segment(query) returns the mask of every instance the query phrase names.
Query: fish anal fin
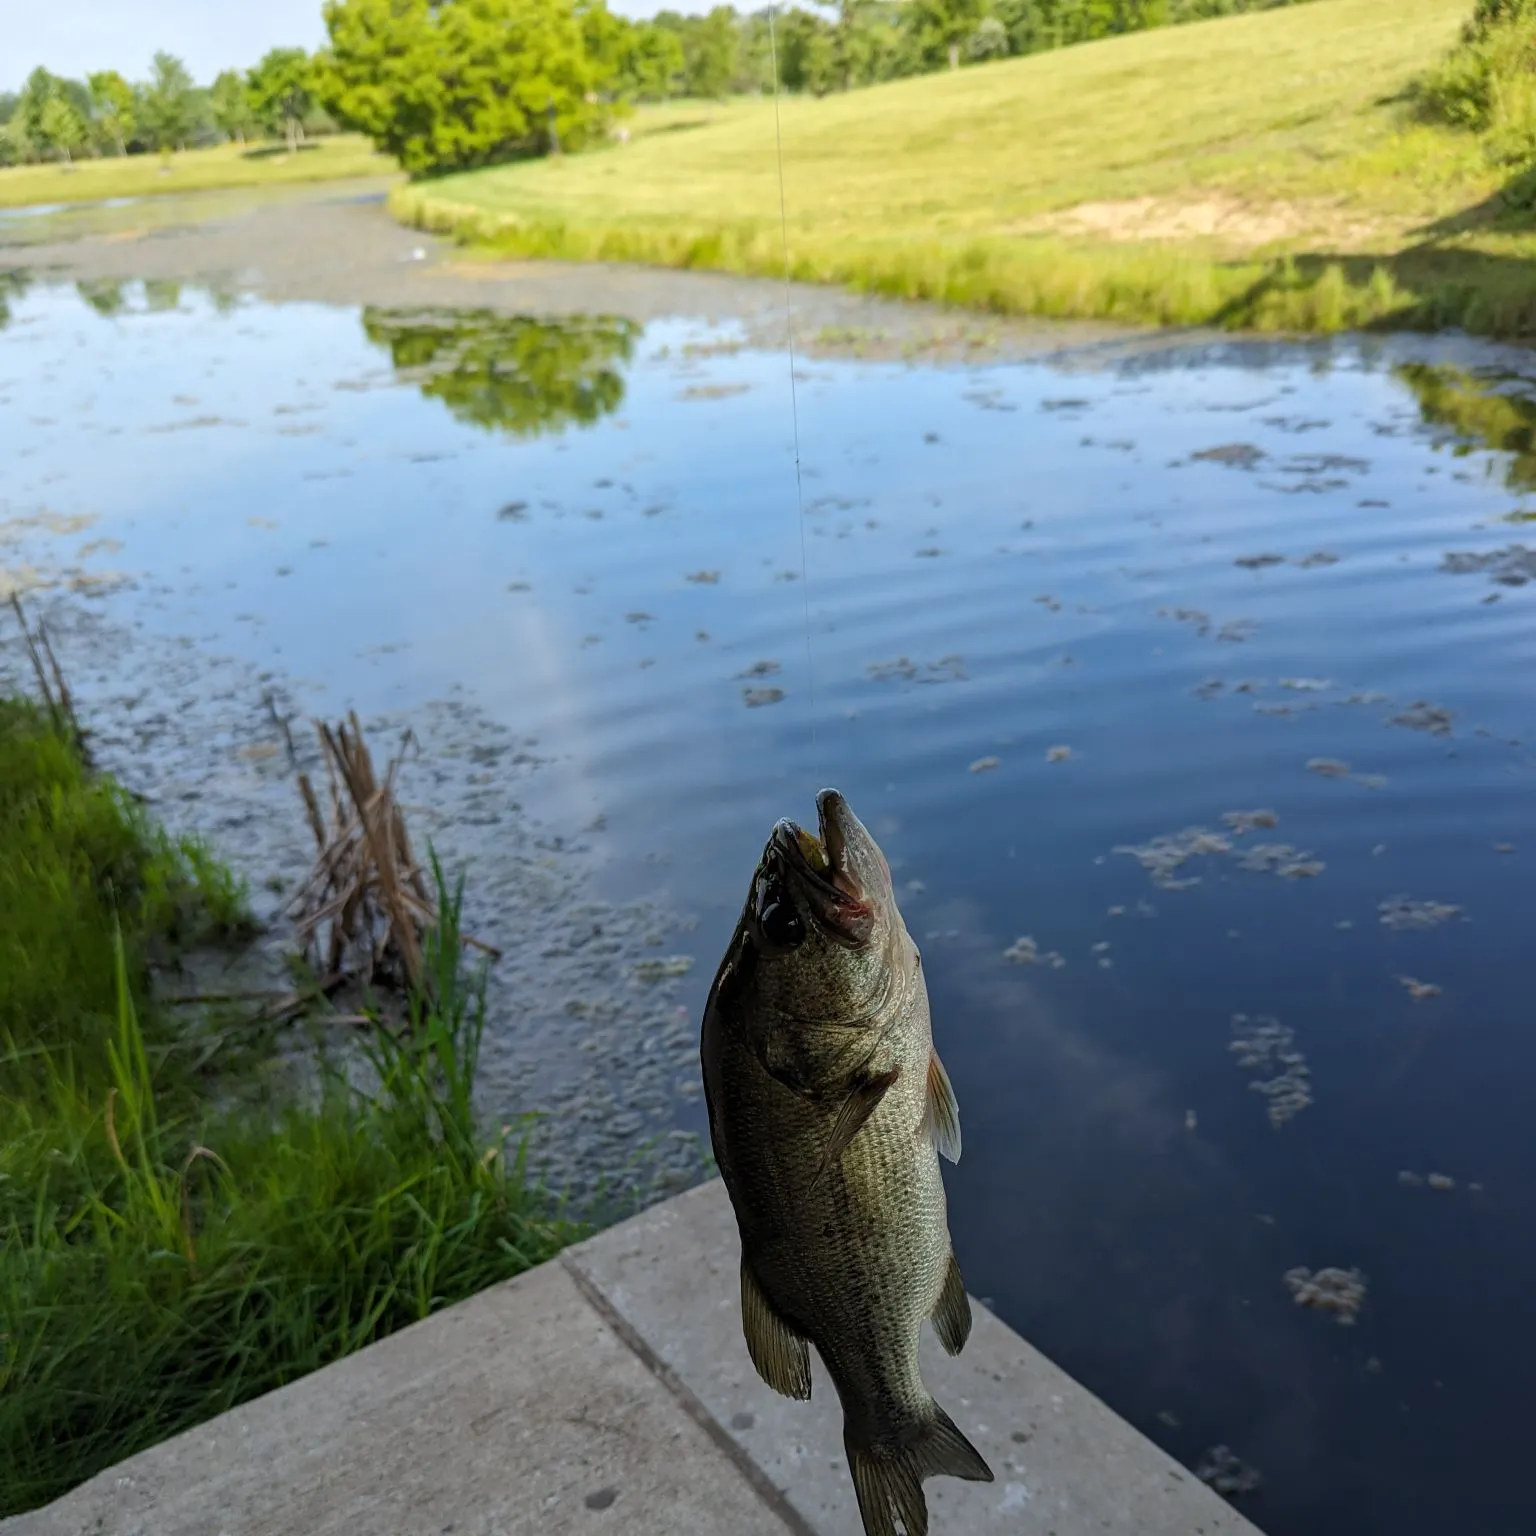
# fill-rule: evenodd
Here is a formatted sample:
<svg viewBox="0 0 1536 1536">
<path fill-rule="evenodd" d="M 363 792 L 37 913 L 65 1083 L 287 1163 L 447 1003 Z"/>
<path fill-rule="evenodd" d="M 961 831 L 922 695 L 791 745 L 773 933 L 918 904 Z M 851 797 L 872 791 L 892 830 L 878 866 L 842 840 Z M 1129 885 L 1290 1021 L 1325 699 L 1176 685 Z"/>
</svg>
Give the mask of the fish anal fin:
<svg viewBox="0 0 1536 1536">
<path fill-rule="evenodd" d="M 808 1343 L 785 1322 L 767 1298 L 748 1260 L 744 1255 L 741 1264 L 741 1299 L 743 1330 L 749 1354 L 758 1373 L 769 1387 L 785 1396 L 802 1401 L 811 1397 Z"/>
<path fill-rule="evenodd" d="M 957 1260 L 951 1250 L 942 1291 L 931 1315 L 938 1340 L 950 1356 L 959 1355 L 967 1340 L 972 1326 L 972 1317 L 969 1300 Z"/>
<path fill-rule="evenodd" d="M 993 1471 L 938 1404 L 930 1401 L 930 1415 L 922 1424 L 890 1443 L 863 1443 L 845 1430 L 845 1446 L 866 1536 L 896 1536 L 896 1523 L 899 1519 L 907 1536 L 927 1536 L 930 1524 L 921 1482 L 929 1476 L 947 1475 L 973 1481 L 993 1482 Z"/>
<path fill-rule="evenodd" d="M 927 1075 L 924 1125 L 940 1154 L 953 1163 L 958 1163 L 962 1147 L 958 1104 L 945 1068 L 935 1050 L 930 1053 Z"/>
<path fill-rule="evenodd" d="M 834 1121 L 821 1163 L 810 1187 L 814 1189 L 846 1150 L 900 1076 L 901 1067 L 897 1065 L 882 1073 L 866 1076 L 856 1080 L 842 1104 Z"/>
</svg>

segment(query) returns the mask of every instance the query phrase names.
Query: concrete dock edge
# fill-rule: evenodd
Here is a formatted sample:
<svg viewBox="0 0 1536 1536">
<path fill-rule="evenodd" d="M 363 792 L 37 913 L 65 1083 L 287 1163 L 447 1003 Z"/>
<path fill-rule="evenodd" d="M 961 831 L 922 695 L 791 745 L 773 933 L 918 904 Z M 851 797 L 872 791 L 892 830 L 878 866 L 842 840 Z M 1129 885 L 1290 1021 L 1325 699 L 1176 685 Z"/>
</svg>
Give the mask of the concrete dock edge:
<svg viewBox="0 0 1536 1536">
<path fill-rule="evenodd" d="M 0 1522 L 0 1536 L 493 1536 L 615 1532 L 636 1536 L 860 1536 L 861 1528 L 843 1455 L 839 1404 L 818 1363 L 809 1404 L 779 1398 L 756 1378 L 740 1334 L 737 1231 L 718 1180 L 661 1204 L 568 1250 L 555 1260 L 107 1470 L 45 1508 Z M 1255 1526 L 978 1305 L 970 1343 L 956 1360 L 925 1340 L 924 1379 L 996 1471 L 996 1483 L 928 1482 L 932 1536 L 1254 1536 Z"/>
</svg>

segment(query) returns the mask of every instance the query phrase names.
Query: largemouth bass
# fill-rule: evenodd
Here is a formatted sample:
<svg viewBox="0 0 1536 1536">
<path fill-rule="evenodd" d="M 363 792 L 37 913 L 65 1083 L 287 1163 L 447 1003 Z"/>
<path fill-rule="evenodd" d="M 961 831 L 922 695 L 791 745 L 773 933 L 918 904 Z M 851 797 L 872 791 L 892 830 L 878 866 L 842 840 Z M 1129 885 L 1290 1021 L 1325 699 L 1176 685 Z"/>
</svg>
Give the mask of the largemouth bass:
<svg viewBox="0 0 1536 1536">
<path fill-rule="evenodd" d="M 759 862 L 742 916 L 713 984 L 702 1026 L 701 1056 L 713 1150 L 734 1209 L 742 1241 L 741 1302 L 747 1350 L 765 1383 L 793 1399 L 811 1396 L 808 1343 L 817 1346 L 844 1408 L 844 1446 L 867 1536 L 927 1536 L 928 1517 L 922 1481 L 937 1474 L 991 1482 L 991 1469 L 924 1387 L 917 1354 L 922 1321 L 931 1318 L 943 1348 L 957 1355 L 972 1326 L 969 1302 L 951 1242 L 938 1154 L 957 1162 L 962 1144 L 955 1096 L 934 1048 L 921 958 L 897 910 L 888 862 L 840 793 L 829 788 L 818 795 L 819 839 L 784 819 L 775 826 Z"/>
</svg>

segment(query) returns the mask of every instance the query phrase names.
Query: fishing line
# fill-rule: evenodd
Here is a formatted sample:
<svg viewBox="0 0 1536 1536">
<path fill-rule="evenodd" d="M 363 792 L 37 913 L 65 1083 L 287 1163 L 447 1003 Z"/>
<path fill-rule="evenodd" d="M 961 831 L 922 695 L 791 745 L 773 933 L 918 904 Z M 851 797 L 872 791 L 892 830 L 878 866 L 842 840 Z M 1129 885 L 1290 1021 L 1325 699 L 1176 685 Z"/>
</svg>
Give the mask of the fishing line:
<svg viewBox="0 0 1536 1536">
<path fill-rule="evenodd" d="M 783 256 L 786 329 L 792 414 L 797 513 L 800 541 L 807 669 L 807 686 L 812 764 L 819 772 L 817 734 L 815 677 L 812 648 L 808 569 L 795 362 L 794 321 L 790 256 L 789 250 L 780 110 L 780 84 L 777 57 L 775 18 L 778 5 L 768 7 L 770 58 L 774 89 L 774 113 Z"/>
</svg>

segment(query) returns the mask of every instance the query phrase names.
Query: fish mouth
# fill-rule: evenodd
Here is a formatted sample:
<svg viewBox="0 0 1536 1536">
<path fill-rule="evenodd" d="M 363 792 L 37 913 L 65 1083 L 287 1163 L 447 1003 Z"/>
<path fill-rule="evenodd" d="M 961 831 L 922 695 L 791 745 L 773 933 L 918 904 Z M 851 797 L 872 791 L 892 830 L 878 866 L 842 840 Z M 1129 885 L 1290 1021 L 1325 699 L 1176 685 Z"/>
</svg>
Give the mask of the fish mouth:
<svg viewBox="0 0 1536 1536">
<path fill-rule="evenodd" d="M 775 824 L 767 853 L 793 882 L 810 907 L 819 925 L 838 941 L 850 945 L 864 944 L 870 932 L 872 909 L 848 859 L 848 846 L 840 819 L 847 803 L 838 791 L 826 788 L 817 795 L 818 837 L 787 818 Z"/>
</svg>

